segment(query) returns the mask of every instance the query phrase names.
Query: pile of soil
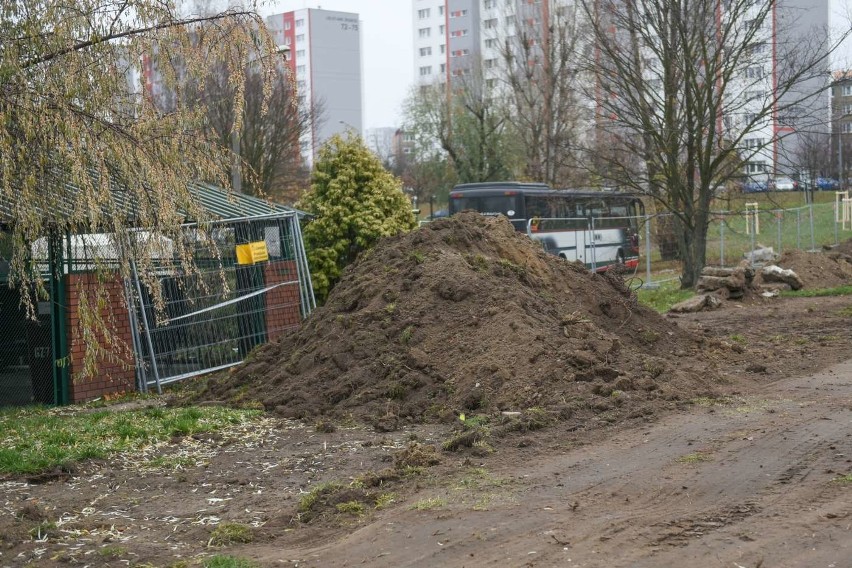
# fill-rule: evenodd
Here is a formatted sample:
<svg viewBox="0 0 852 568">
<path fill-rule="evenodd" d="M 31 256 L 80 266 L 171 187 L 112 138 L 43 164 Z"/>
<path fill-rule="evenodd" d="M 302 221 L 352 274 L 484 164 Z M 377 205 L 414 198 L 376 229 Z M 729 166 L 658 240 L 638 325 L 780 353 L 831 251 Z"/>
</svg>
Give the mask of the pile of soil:
<svg viewBox="0 0 852 568">
<path fill-rule="evenodd" d="M 462 411 L 471 414 L 536 408 L 564 418 L 602 417 L 604 421 L 652 414 L 672 401 L 710 394 L 717 379 L 716 361 L 731 353 L 731 347 L 718 340 L 699 338 L 639 304 L 618 275 L 593 274 L 583 267 L 544 253 L 533 241 L 515 231 L 507 220 L 467 213 L 433 222 L 409 234 L 385 239 L 346 270 L 324 306 L 316 310 L 297 333 L 258 349 L 244 365 L 211 382 L 204 396 L 239 404 L 258 400 L 265 408 L 290 418 L 349 417 L 392 428 L 400 421 L 454 420 Z"/>
<path fill-rule="evenodd" d="M 840 247 L 845 247 L 852 252 L 852 240 L 830 251 L 810 252 L 795 250 L 784 252 L 775 264 L 783 268 L 792 270 L 801 278 L 805 289 L 831 288 L 852 283 L 852 256 Z"/>
</svg>

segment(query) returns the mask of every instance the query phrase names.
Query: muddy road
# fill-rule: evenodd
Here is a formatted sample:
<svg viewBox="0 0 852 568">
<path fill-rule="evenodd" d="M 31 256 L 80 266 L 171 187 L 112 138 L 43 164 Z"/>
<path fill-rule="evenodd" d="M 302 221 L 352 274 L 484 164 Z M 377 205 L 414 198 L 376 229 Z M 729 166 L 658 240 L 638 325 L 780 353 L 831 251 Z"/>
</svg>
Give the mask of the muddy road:
<svg viewBox="0 0 852 568">
<path fill-rule="evenodd" d="M 332 543 L 313 548 L 282 550 L 253 549 L 253 555 L 272 565 L 278 558 L 298 559 L 303 566 L 603 566 L 852 567 L 852 483 L 837 480 L 852 469 L 852 362 L 845 362 L 810 377 L 781 380 L 764 396 L 751 395 L 698 404 L 692 412 L 675 414 L 649 427 L 632 427 L 610 438 L 602 437 L 563 454 L 537 455 L 519 467 L 508 464 L 489 470 L 494 479 L 505 480 L 488 488 L 502 504 L 478 511 L 462 504 L 435 511 L 406 511 L 388 515 Z M 451 500 L 450 494 L 437 489 L 432 496 Z"/>
</svg>

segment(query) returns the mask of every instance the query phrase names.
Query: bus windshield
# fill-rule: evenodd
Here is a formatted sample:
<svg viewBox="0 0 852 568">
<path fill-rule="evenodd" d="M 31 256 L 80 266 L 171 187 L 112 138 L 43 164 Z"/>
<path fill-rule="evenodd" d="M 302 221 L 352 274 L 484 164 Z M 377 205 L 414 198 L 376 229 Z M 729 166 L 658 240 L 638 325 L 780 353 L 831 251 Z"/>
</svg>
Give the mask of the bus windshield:
<svg viewBox="0 0 852 568">
<path fill-rule="evenodd" d="M 450 214 L 456 213 L 466 210 L 473 210 L 485 215 L 503 215 L 512 220 L 524 218 L 518 195 L 509 195 L 502 194 L 498 195 L 485 195 L 467 196 L 465 195 L 451 196 L 450 203 Z"/>
</svg>

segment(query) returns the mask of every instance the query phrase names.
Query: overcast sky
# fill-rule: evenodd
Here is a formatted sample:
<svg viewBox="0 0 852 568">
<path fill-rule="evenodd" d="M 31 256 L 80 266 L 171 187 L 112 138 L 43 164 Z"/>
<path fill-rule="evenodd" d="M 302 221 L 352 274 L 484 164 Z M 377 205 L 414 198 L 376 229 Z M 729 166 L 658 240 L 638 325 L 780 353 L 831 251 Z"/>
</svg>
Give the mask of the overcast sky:
<svg viewBox="0 0 852 568">
<path fill-rule="evenodd" d="M 305 8 L 316 8 L 357 13 L 362 23 L 361 31 L 364 93 L 363 109 L 364 113 L 363 124 L 365 128 L 392 126 L 399 127 L 401 120 L 401 106 L 413 81 L 413 44 L 411 18 L 412 0 L 273 0 L 262 3 L 260 10 L 263 16 Z"/>
</svg>

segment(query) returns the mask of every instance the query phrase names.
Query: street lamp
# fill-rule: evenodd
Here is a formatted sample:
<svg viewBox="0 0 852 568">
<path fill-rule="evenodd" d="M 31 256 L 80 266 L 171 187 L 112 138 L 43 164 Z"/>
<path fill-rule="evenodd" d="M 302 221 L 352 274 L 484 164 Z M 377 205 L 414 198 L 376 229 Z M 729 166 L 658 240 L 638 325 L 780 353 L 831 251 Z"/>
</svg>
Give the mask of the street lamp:
<svg viewBox="0 0 852 568">
<path fill-rule="evenodd" d="M 235 127 L 231 135 L 231 141 L 233 157 L 232 172 L 232 183 L 233 191 L 237 193 L 242 193 L 242 181 L 241 168 L 242 164 L 241 155 L 241 146 L 240 133 Z M 274 52 L 269 55 L 282 55 L 285 61 L 287 60 L 287 55 L 291 50 L 288 45 L 277 45 Z"/>
</svg>

